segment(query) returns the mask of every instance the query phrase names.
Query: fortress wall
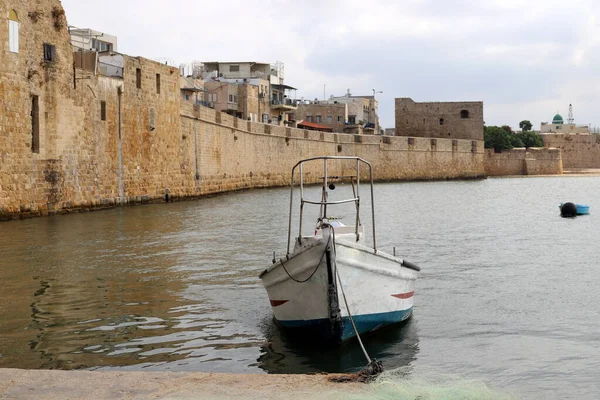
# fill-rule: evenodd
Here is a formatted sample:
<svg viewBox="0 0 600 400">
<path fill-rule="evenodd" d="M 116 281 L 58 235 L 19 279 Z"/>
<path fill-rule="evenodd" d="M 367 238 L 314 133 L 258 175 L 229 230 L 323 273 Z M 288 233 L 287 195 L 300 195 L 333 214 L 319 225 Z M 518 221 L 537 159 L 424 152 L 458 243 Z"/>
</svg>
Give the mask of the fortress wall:
<svg viewBox="0 0 600 400">
<path fill-rule="evenodd" d="M 560 149 L 536 148 L 530 148 L 528 149 L 520 148 L 510 150 L 506 150 L 501 153 L 494 153 L 493 149 L 486 149 L 485 160 L 485 167 L 486 173 L 491 176 L 530 175 L 545 175 L 562 174 L 563 170 L 562 158 Z"/>
<path fill-rule="evenodd" d="M 543 134 L 541 136 L 545 147 L 561 149 L 562 153 L 563 169 L 589 169 L 600 168 L 600 135 L 556 134 Z"/>
</svg>

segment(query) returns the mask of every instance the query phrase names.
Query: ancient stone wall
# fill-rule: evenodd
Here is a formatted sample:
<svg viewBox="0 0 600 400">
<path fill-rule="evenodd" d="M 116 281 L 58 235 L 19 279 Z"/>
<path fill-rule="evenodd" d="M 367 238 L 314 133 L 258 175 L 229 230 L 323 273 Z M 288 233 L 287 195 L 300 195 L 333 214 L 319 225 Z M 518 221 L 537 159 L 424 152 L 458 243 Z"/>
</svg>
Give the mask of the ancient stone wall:
<svg viewBox="0 0 600 400">
<path fill-rule="evenodd" d="M 548 134 L 541 135 L 545 147 L 559 148 L 562 151 L 563 169 L 595 169 L 600 168 L 600 135 L 590 135 Z"/>
<path fill-rule="evenodd" d="M 57 171 L 61 170 L 63 162 L 59 156 L 57 147 L 62 137 L 60 122 L 61 100 L 73 83 L 72 66 L 72 50 L 64 12 L 59 1 L 38 1 L 6 0 L 0 3 L 0 98 L 2 102 L 0 109 L 0 214 L 11 212 L 29 212 L 40 204 L 55 199 L 60 195 L 63 179 Z M 9 27 L 10 23 L 16 23 L 18 32 L 18 48 L 10 48 L 9 42 L 14 43 L 15 37 L 9 37 Z M 8 21 L 9 14 L 14 20 Z"/>
<path fill-rule="evenodd" d="M 510 150 L 506 150 L 501 153 L 494 153 L 493 149 L 485 149 L 485 170 L 488 176 L 530 175 L 560 175 L 563 171 L 563 165 L 560 149 L 546 148 L 530 148 L 528 149 L 520 148 Z"/>
<path fill-rule="evenodd" d="M 182 110 L 182 135 L 195 140 L 188 147 L 187 157 L 198 161 L 196 195 L 248 188 L 289 185 L 291 167 L 300 159 L 320 155 L 338 155 L 362 157 L 373 164 L 376 180 L 406 180 L 472 178 L 485 176 L 483 161 L 483 142 L 476 141 L 420 138 L 354 135 L 338 133 L 328 133 L 259 124 L 241 120 L 201 107 L 193 109 Z M 177 188 L 173 188 L 172 192 L 178 196 Z M 193 195 L 189 191 L 180 195 Z M 195 146 L 199 149 L 194 153 Z"/>
<path fill-rule="evenodd" d="M 395 135 L 400 136 L 410 136 L 454 139 L 483 140 L 483 131 L 484 127 L 483 116 L 483 102 L 431 102 L 417 103 L 408 98 L 396 98 L 395 103 L 395 116 L 396 126 Z"/>
</svg>

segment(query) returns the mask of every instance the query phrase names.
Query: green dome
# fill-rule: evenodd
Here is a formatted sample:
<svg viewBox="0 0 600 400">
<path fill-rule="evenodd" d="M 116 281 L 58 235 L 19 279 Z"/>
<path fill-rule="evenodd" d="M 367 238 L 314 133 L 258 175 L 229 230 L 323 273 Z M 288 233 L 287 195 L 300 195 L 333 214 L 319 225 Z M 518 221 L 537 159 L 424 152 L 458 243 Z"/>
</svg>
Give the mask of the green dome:
<svg viewBox="0 0 600 400">
<path fill-rule="evenodd" d="M 553 119 L 552 124 L 564 124 L 564 122 L 563 118 L 560 114 L 556 114 Z"/>
</svg>

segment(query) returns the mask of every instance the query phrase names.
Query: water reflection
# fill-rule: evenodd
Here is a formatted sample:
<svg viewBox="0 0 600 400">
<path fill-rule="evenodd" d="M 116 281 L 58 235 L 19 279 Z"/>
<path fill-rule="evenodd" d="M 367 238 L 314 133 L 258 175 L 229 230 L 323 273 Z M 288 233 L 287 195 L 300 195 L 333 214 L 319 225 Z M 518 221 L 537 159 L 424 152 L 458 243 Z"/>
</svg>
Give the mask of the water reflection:
<svg viewBox="0 0 600 400">
<path fill-rule="evenodd" d="M 332 346 L 313 341 L 309 338 L 300 338 L 278 328 L 271 320 L 267 319 L 262 322 L 263 333 L 266 338 L 266 342 L 261 348 L 262 354 L 257 361 L 257 366 L 269 373 L 286 373 L 290 374 L 303 373 L 334 372 L 355 372 L 361 370 L 367 363 L 365 356 L 357 340 L 351 340 L 340 346 Z M 417 333 L 417 321 L 413 318 L 403 323 L 394 325 L 363 336 L 363 343 L 370 357 L 383 361 L 385 370 L 395 369 L 403 367 L 410 372 L 411 363 L 416 359 L 419 348 L 419 341 Z"/>
<path fill-rule="evenodd" d="M 320 348 L 317 343 L 296 343 L 273 326 L 268 297 L 257 276 L 271 261 L 272 251 L 285 249 L 289 192 L 286 188 L 245 192 L 191 202 L 153 205 L 0 224 L 0 280 L 2 287 L 0 306 L 0 368 L 24 368 L 154 370 L 253 373 L 354 372 L 366 365 L 360 348 L 353 342 L 339 348 Z M 595 244 L 600 242 L 597 213 L 568 221 L 557 216 L 557 204 L 569 198 L 588 202 L 597 197 L 600 178 L 564 178 L 382 184 L 376 186 L 378 248 L 390 253 L 395 245 L 399 254 L 424 267 L 417 283 L 416 308 L 413 320 L 403 326 L 387 329 L 364 339 L 370 356 L 382 360 L 387 371 L 405 366 L 415 378 L 439 371 L 486 378 L 498 385 L 524 390 L 532 398 L 596 398 L 600 389 L 596 373 L 599 359 L 596 305 L 600 303 L 600 257 Z M 427 214 L 412 207 L 427 203 Z"/>
</svg>

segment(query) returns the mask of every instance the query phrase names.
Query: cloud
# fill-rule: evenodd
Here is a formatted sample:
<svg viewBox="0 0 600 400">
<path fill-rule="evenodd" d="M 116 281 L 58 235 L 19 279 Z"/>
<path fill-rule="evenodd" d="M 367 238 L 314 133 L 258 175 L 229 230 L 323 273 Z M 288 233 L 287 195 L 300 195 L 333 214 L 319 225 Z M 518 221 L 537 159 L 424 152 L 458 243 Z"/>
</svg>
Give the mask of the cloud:
<svg viewBox="0 0 600 400">
<path fill-rule="evenodd" d="M 355 94 L 371 95 L 374 89 L 384 92 L 378 95 L 382 126 L 394 127 L 394 97 L 411 97 L 416 101 L 448 101 L 483 100 L 486 123 L 517 126 L 520 120 L 529 119 L 536 125 L 551 118 L 557 110 L 567 115 L 569 102 L 574 104 L 576 121 L 598 123 L 595 88 L 599 82 L 596 73 L 600 67 L 600 38 L 597 34 L 600 4 L 593 0 L 574 0 L 567 2 L 556 0 L 403 0 L 305 0 L 233 0 L 226 3 L 184 0 L 167 3 L 157 0 L 106 0 L 101 6 L 89 0 L 63 0 L 69 23 L 81 27 L 88 27 L 119 36 L 119 51 L 133 55 L 173 60 L 177 63 L 216 60 L 253 60 L 267 62 L 284 61 L 286 70 L 286 83 L 298 88 L 297 97 L 322 98 L 325 84 L 325 95 L 342 95 L 348 88 Z"/>
</svg>

